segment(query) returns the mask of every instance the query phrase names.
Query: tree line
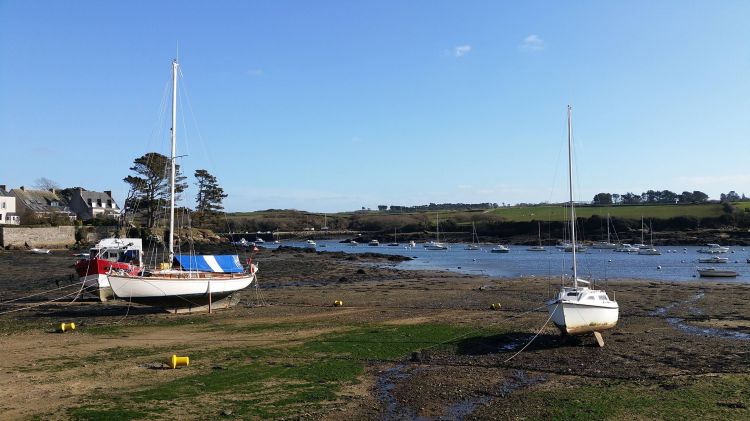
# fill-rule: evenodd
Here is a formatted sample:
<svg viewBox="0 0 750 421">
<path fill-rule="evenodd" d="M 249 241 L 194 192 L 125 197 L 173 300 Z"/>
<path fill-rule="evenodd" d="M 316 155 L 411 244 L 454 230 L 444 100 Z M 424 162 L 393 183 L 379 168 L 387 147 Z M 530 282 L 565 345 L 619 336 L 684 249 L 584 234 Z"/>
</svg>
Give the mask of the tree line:
<svg viewBox="0 0 750 421">
<path fill-rule="evenodd" d="M 481 210 L 497 208 L 499 204 L 486 202 L 486 203 L 467 204 L 463 203 L 444 203 L 440 204 L 432 203 L 425 205 L 406 206 L 394 205 L 389 206 L 385 205 L 378 205 L 378 211 L 402 212 L 423 211 L 456 210 Z"/>
<path fill-rule="evenodd" d="M 680 194 L 667 190 L 649 190 L 640 194 L 629 192 L 624 194 L 610 193 L 599 193 L 594 196 L 592 203 L 596 205 L 627 204 L 656 204 L 660 203 L 679 204 L 689 204 L 704 203 L 709 200 L 709 196 L 701 191 L 684 191 Z M 742 197 L 734 191 L 721 195 L 721 201 L 738 201 L 746 199 L 743 193 Z"/>
</svg>

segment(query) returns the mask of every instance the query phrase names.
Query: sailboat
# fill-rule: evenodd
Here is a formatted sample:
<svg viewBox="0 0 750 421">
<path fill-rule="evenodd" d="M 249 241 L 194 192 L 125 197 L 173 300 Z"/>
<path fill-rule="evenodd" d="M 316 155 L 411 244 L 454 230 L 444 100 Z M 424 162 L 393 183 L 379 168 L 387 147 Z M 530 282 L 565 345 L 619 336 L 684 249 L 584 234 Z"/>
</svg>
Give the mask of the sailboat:
<svg viewBox="0 0 750 421">
<path fill-rule="evenodd" d="M 449 248 L 439 241 L 439 213 L 436 212 L 436 241 L 431 241 L 425 244 L 425 248 L 428 250 L 446 250 Z"/>
<path fill-rule="evenodd" d="M 212 303 L 248 286 L 256 279 L 258 267 L 249 261 L 246 269 L 242 264 L 237 255 L 177 255 L 174 250 L 175 200 L 175 175 L 177 112 L 177 87 L 178 63 L 176 59 L 172 63 L 172 108 L 170 194 L 169 244 L 169 260 L 163 263 L 157 268 L 145 268 L 135 274 L 124 270 L 111 270 L 107 275 L 109 283 L 115 296 L 122 299 L 141 303 L 155 305 L 170 309 L 199 309 L 207 304 L 210 312 Z M 230 300 L 226 300 L 224 304 L 231 304 Z"/>
<path fill-rule="evenodd" d="M 555 298 L 546 302 L 550 318 L 560 330 L 562 334 L 577 334 L 594 333 L 600 345 L 604 345 L 599 332 L 616 326 L 619 315 L 619 307 L 616 301 L 610 299 L 604 290 L 589 288 L 589 282 L 578 278 L 576 255 L 576 247 L 575 210 L 573 196 L 572 110 L 569 105 L 567 112 L 568 132 L 569 193 L 572 254 L 573 286 L 562 285 Z"/>
<path fill-rule="evenodd" d="M 475 224 L 476 223 L 472 222 L 472 243 L 465 246 L 465 250 L 476 251 L 480 250 L 479 242 L 478 240 L 478 236 L 476 232 Z"/>
<path fill-rule="evenodd" d="M 644 224 L 644 219 L 642 214 L 641 223 L 641 242 L 636 244 L 633 246 L 639 249 L 646 248 L 649 247 L 645 245 L 644 240 L 644 233 L 645 229 Z"/>
<path fill-rule="evenodd" d="M 617 244 L 611 242 L 610 235 L 610 215 L 608 212 L 607 217 L 607 240 L 598 242 L 593 244 L 591 248 L 598 249 L 609 249 L 611 250 L 619 248 Z"/>
<path fill-rule="evenodd" d="M 640 247 L 638 253 L 640 255 L 661 255 L 661 252 L 653 246 L 653 231 L 652 224 L 651 220 L 649 224 L 650 238 L 650 243 L 649 245 L 644 247 Z"/>
<path fill-rule="evenodd" d="M 397 230 L 398 229 L 394 228 L 394 240 L 393 242 L 388 244 L 388 246 L 400 246 L 400 245 L 397 240 Z"/>
<path fill-rule="evenodd" d="M 545 247 L 542 245 L 541 236 L 541 222 L 538 222 L 538 245 L 534 246 L 527 247 L 527 251 L 546 251 Z"/>
</svg>

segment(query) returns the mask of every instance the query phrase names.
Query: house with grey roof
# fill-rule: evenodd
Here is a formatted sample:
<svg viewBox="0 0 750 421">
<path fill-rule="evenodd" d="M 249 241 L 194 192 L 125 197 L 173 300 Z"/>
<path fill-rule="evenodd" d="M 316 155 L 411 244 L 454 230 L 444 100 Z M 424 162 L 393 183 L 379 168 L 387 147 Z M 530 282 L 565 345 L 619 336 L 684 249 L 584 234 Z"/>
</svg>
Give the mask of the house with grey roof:
<svg viewBox="0 0 750 421">
<path fill-rule="evenodd" d="M 78 218 L 82 220 L 89 220 L 100 216 L 107 217 L 118 218 L 120 213 L 120 208 L 112 197 L 112 191 L 107 191 L 101 192 L 89 191 L 82 188 L 77 188 L 72 193 L 70 197 L 69 205 L 72 211 L 74 211 Z"/>
<path fill-rule="evenodd" d="M 16 197 L 8 192 L 5 185 L 0 185 L 0 225 L 16 225 L 20 224 L 20 217 L 16 211 Z"/>
<path fill-rule="evenodd" d="M 76 220 L 76 215 L 67 205 L 66 201 L 60 197 L 54 189 L 44 190 L 35 190 L 27 189 L 22 185 L 19 189 L 11 189 L 10 193 L 16 197 L 17 212 L 20 214 L 22 220 L 27 217 L 31 217 L 48 218 L 58 216 L 63 216 L 72 220 Z"/>
</svg>

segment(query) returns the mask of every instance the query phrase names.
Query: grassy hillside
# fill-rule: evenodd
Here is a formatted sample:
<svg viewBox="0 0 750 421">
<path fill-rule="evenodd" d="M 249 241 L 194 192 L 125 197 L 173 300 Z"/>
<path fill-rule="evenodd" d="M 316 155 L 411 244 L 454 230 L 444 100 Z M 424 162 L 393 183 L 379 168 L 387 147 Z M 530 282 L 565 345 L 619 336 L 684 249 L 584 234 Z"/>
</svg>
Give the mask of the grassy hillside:
<svg viewBox="0 0 750 421">
<path fill-rule="evenodd" d="M 576 211 L 577 216 L 586 218 L 596 215 L 604 217 L 609 214 L 613 217 L 629 219 L 638 219 L 642 216 L 647 219 L 665 219 L 682 216 L 702 218 L 722 216 L 723 210 L 721 204 L 709 204 L 681 205 L 628 205 L 606 206 L 577 206 Z M 540 206 L 536 207 L 519 207 L 499 208 L 491 211 L 494 215 L 498 215 L 510 222 L 523 222 L 535 220 L 548 221 L 563 221 L 567 215 L 568 209 L 562 206 Z M 741 203 L 747 207 L 747 202 Z"/>
<path fill-rule="evenodd" d="M 716 203 L 685 205 L 629 205 L 607 206 L 579 206 L 576 213 L 579 218 L 588 219 L 595 215 L 604 219 L 608 213 L 619 225 L 618 230 L 639 226 L 641 215 L 647 220 L 654 220 L 654 228 L 662 230 L 681 230 L 699 227 L 745 226 L 750 215 L 750 202 L 734 203 L 734 216 L 727 219 L 729 214 L 724 205 Z M 471 232 L 471 224 L 475 223 L 478 230 L 499 235 L 511 234 L 507 231 L 512 223 L 519 225 L 512 232 L 530 230 L 536 232 L 536 224 L 528 224 L 532 221 L 560 223 L 567 218 L 567 207 L 560 205 L 511 207 L 480 211 L 439 211 L 440 231 L 445 232 Z M 348 230 L 370 232 L 392 233 L 395 229 L 400 233 L 417 233 L 435 230 L 436 211 L 399 213 L 369 211 L 328 214 L 325 221 L 330 230 Z M 300 231 L 306 228 L 313 228 L 318 232 L 324 223 L 324 215 L 293 210 L 270 210 L 255 212 L 234 213 L 227 215 L 226 220 L 216 221 L 222 225 L 214 228 L 220 232 L 266 231 Z M 600 220 L 594 217 L 594 225 L 601 226 Z"/>
</svg>

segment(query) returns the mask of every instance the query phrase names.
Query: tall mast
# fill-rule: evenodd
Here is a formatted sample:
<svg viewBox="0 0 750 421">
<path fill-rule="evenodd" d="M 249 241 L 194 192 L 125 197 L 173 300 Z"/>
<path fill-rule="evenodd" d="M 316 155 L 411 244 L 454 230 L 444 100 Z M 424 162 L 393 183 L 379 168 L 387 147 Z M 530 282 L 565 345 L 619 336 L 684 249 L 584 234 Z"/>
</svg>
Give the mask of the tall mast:
<svg viewBox="0 0 750 421">
<path fill-rule="evenodd" d="M 575 211 L 573 197 L 573 175 L 572 130 L 572 107 L 568 104 L 568 142 L 569 174 L 569 192 L 570 214 L 571 239 L 572 243 L 573 276 L 574 284 L 574 288 L 577 288 L 577 274 L 576 251 Z"/>
<path fill-rule="evenodd" d="M 642 214 L 641 229 L 641 244 L 644 244 L 644 219 Z"/>
<path fill-rule="evenodd" d="M 608 212 L 607 219 L 607 243 L 609 244 L 611 243 L 610 238 L 610 215 Z"/>
<path fill-rule="evenodd" d="M 436 242 L 439 243 L 439 212 L 436 212 Z"/>
<path fill-rule="evenodd" d="M 177 90 L 177 81 L 178 63 L 176 58 L 172 64 L 172 79 L 173 84 L 172 107 L 171 147 L 171 155 L 170 160 L 171 164 L 170 181 L 170 194 L 171 198 L 170 205 L 170 219 L 169 242 L 169 263 L 171 264 L 174 258 L 174 224 L 175 202 L 175 175 L 176 165 L 175 161 L 176 153 L 176 134 Z"/>
</svg>

